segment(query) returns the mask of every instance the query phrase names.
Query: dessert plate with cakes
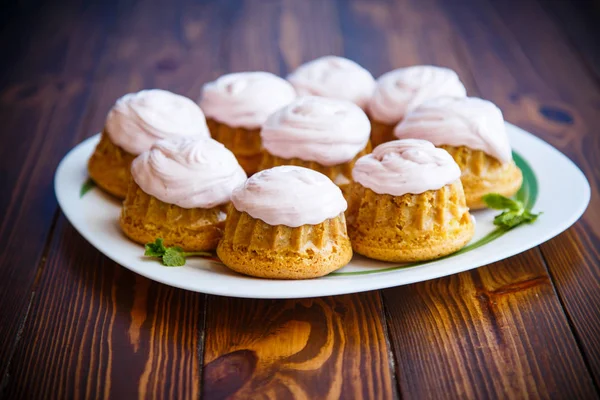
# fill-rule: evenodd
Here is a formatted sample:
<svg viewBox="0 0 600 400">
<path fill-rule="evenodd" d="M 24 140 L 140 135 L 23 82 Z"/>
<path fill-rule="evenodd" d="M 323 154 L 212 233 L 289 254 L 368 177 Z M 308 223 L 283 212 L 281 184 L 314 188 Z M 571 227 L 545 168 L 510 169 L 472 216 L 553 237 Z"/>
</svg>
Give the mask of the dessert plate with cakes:
<svg viewBox="0 0 600 400">
<path fill-rule="evenodd" d="M 55 194 L 66 217 L 87 241 L 108 257 L 136 273 L 171 286 L 204 293 L 247 298 L 301 298 L 361 292 L 424 281 L 480 267 L 528 250 L 564 231 L 580 217 L 589 203 L 590 186 L 582 172 L 565 155 L 530 133 L 504 121 L 502 113 L 491 101 L 469 97 L 455 72 L 440 67 L 419 66 L 394 70 L 376 80 L 355 62 L 331 55 L 302 65 L 285 79 L 265 72 L 231 73 L 206 84 L 198 102 L 163 90 L 147 90 L 122 96 L 109 112 L 102 132 L 77 145 L 62 160 L 55 174 Z"/>
</svg>

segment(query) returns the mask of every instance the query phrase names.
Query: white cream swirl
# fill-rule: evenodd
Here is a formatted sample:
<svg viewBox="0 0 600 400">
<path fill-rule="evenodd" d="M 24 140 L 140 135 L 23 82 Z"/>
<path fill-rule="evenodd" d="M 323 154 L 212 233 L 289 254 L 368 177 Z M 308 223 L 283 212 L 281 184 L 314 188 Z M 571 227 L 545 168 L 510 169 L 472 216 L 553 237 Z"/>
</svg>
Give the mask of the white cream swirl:
<svg viewBox="0 0 600 400">
<path fill-rule="evenodd" d="M 105 125 L 106 131 L 113 143 L 130 153 L 136 155 L 148 150 L 158 140 L 181 137 L 210 137 L 203 112 L 193 101 L 185 97 L 161 89 L 150 89 L 128 94 L 118 99 L 108 114 Z"/>
<path fill-rule="evenodd" d="M 347 204 L 340 189 L 326 176 L 316 171 L 302 167 L 290 166 L 279 166 L 256 173 L 246 181 L 244 185 L 234 189 L 231 199 L 234 206 L 238 211 L 247 213 L 254 218 L 259 219 L 270 225 L 284 225 L 290 227 L 298 227 L 304 225 L 314 225 L 335 217 L 346 210 Z"/>
<path fill-rule="evenodd" d="M 131 172 L 134 180 L 143 191 L 168 204 L 174 204 L 183 208 L 211 208 L 229 201 L 233 189 L 243 183 L 248 178 L 232 153 L 221 144 L 210 138 L 200 139 L 181 138 L 173 140 L 165 140 L 155 143 L 150 150 L 139 155 L 132 163 Z"/>
<path fill-rule="evenodd" d="M 214 81 L 204 85 L 200 102 L 200 106 L 208 117 L 233 127 L 241 127 L 249 129 L 254 129 L 260 127 L 270 114 L 293 101 L 296 96 L 295 90 L 289 82 L 273 74 L 266 72 L 243 72 L 224 75 Z"/>
<path fill-rule="evenodd" d="M 378 79 L 376 88 L 368 108 L 369 115 L 376 121 L 388 124 L 396 124 L 408 113 L 427 100 L 439 97 L 466 97 L 466 89 L 455 72 L 451 69 L 434 66 L 414 66 L 410 67 L 397 69 L 384 74 Z"/>
<path fill-rule="evenodd" d="M 448 98 L 434 99 L 423 104 L 407 115 L 403 121 L 396 126 L 394 133 L 397 138 L 402 139 L 411 138 L 427 140 L 435 145 L 464 146 L 476 150 L 480 150 L 502 162 L 509 162 L 512 158 L 511 149 L 507 134 L 503 117 L 501 110 L 491 102 L 479 98 L 469 97 L 460 99 Z"/>
<path fill-rule="evenodd" d="M 314 95 L 350 101 L 365 109 L 375 89 L 375 81 L 371 73 L 355 62 L 346 58 L 335 56 L 324 56 L 304 64 L 299 67 L 286 78 L 293 85 L 299 95 Z"/>
<path fill-rule="evenodd" d="M 388 142 L 375 148 L 372 153 L 362 157 L 356 162 L 352 174 L 355 181 L 379 194 L 387 194 L 395 196 L 400 196 L 408 193 L 419 194 L 429 190 L 436 190 L 459 179 L 461 175 L 460 169 L 449 153 L 443 149 L 437 148 L 431 143 L 423 140 L 406 139 Z"/>
<path fill-rule="evenodd" d="M 350 161 L 366 146 L 370 133 L 370 122 L 362 109 L 352 102 L 322 97 L 310 96 L 305 96 L 297 99 L 292 103 L 271 115 L 262 127 L 261 134 L 263 146 L 270 154 L 287 159 L 298 158 L 307 161 L 314 161 L 326 166 L 336 165 Z"/>
</svg>

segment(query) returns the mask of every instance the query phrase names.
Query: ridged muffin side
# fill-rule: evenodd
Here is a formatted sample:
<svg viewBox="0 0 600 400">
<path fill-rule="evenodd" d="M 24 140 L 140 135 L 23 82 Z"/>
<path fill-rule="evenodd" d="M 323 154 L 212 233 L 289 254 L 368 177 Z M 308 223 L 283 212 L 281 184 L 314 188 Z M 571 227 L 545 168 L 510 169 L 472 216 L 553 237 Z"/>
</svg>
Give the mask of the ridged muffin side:
<svg viewBox="0 0 600 400">
<path fill-rule="evenodd" d="M 480 150 L 471 149 L 464 146 L 457 147 L 442 145 L 440 147 L 448 151 L 460 168 L 462 173 L 461 178 L 465 194 L 467 206 L 472 209 L 486 208 L 486 205 L 481 198 L 486 194 L 491 193 L 497 193 L 509 197 L 515 195 L 522 185 L 523 177 L 521 171 L 512 160 L 508 162 L 504 163 L 489 155 Z"/>
<path fill-rule="evenodd" d="M 438 258 L 456 251 L 463 247 L 474 235 L 474 225 L 466 205 L 461 182 L 458 180 L 437 190 L 430 190 L 420 194 L 405 194 L 401 196 L 394 196 L 387 194 L 378 194 L 358 183 L 352 183 L 349 191 L 346 215 L 349 235 L 354 251 L 367 257 L 386 261 L 399 262 L 419 261 Z"/>
<path fill-rule="evenodd" d="M 214 119 L 208 118 L 207 123 L 212 138 L 221 143 L 235 155 L 239 163 L 247 174 L 251 175 L 258 171 L 262 156 L 260 128 L 254 129 L 248 129 L 241 127 L 231 127 Z"/>
<path fill-rule="evenodd" d="M 165 203 L 146 193 L 131 179 L 127 195 L 124 202 L 119 222 L 123 231 L 130 239 L 141 244 L 152 242 L 157 238 L 163 238 L 165 246 L 178 246 L 187 251 L 199 251 L 214 250 L 222 236 L 225 224 L 226 212 L 226 204 L 206 209 L 202 208 L 183 208 L 176 205 Z"/>
<path fill-rule="evenodd" d="M 352 256 L 352 249 L 346 229 L 344 213 L 326 220 L 319 224 L 290 227 L 282 225 L 270 225 L 230 206 L 223 238 L 217 248 L 217 255 L 229 268 L 247 275 L 273 279 L 303 279 L 320 277 L 340 268 L 348 263 Z"/>
<path fill-rule="evenodd" d="M 88 163 L 88 172 L 92 180 L 101 188 L 111 194 L 123 200 L 127 193 L 129 181 L 131 177 L 130 170 L 131 164 L 136 156 L 126 151 L 112 142 L 108 134 L 103 131 L 100 141 L 97 146 Z"/>
<path fill-rule="evenodd" d="M 352 170 L 357 160 L 361 157 L 371 152 L 372 148 L 371 148 L 370 141 L 365 148 L 356 155 L 353 159 L 348 162 L 336 165 L 328 166 L 323 165 L 315 161 L 306 161 L 299 158 L 286 159 L 281 157 L 276 156 L 264 151 L 258 171 L 284 165 L 289 165 L 305 167 L 319 172 L 325 175 L 338 185 L 344 194 L 345 195 L 348 184 L 352 181 Z"/>
</svg>

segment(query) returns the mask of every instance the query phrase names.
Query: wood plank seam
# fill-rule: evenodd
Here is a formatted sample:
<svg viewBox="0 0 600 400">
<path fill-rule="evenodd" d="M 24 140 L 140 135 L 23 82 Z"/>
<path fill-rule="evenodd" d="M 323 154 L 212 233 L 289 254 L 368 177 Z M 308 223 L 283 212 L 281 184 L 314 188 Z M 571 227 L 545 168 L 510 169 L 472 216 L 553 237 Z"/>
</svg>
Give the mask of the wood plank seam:
<svg viewBox="0 0 600 400">
<path fill-rule="evenodd" d="M 0 372 L 0 398 L 9 380 L 9 376 L 10 364 L 21 339 L 23 331 L 28 320 L 29 313 L 31 309 L 34 299 L 36 290 L 39 284 L 40 278 L 47 261 L 51 243 L 56 227 L 60 211 L 56 209 L 46 238 L 41 256 L 38 265 L 35 278 L 30 289 L 30 297 L 17 330 L 11 346 L 8 355 L 4 368 Z"/>
<path fill-rule="evenodd" d="M 583 361 L 590 376 L 594 377 L 592 366 L 582 342 L 582 339 L 579 334 L 565 304 L 564 300 L 561 294 L 557 289 L 555 282 L 555 279 L 549 267 L 545 256 L 540 247 L 539 246 L 534 249 L 539 253 L 543 263 L 543 265 L 549 276 L 552 283 L 552 287 L 559 302 L 577 346 L 582 356 Z M 594 378 L 592 382 L 597 393 L 600 393 L 600 387 Z"/>
<path fill-rule="evenodd" d="M 204 367 L 204 355 L 205 351 L 206 331 L 206 326 L 208 307 L 208 295 L 203 294 L 203 315 L 201 321 L 199 318 L 198 329 L 198 346 L 197 353 L 198 357 L 197 361 L 198 367 L 198 375 L 200 378 L 197 383 L 198 394 L 199 392 L 202 399 L 202 387 Z"/>
<path fill-rule="evenodd" d="M 382 306 L 381 319 L 385 341 L 387 348 L 389 360 L 389 366 L 393 384 L 396 389 L 396 395 L 398 399 L 402 399 L 402 389 L 400 386 L 400 382 L 397 378 L 397 373 L 396 369 L 398 365 L 396 358 L 396 354 L 397 352 L 393 345 L 392 341 L 390 339 L 389 334 L 388 317 L 390 317 L 387 305 L 384 300 L 382 291 L 378 290 L 377 292 Z"/>
</svg>

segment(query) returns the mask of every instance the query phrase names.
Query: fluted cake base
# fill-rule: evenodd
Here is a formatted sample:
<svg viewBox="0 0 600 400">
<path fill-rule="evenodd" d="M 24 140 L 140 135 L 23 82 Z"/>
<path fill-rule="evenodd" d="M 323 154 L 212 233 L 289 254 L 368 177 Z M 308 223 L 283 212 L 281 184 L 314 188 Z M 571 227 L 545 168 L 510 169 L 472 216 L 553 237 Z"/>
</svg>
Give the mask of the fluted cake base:
<svg viewBox="0 0 600 400">
<path fill-rule="evenodd" d="M 315 225 L 305 225 L 298 227 L 289 227 L 282 225 L 272 226 L 230 206 L 224 236 L 217 249 L 217 253 L 222 262 L 234 271 L 251 276 L 274 279 L 305 279 L 323 276 L 346 265 L 352 259 L 352 249 L 346 230 L 344 214 Z"/>
</svg>

